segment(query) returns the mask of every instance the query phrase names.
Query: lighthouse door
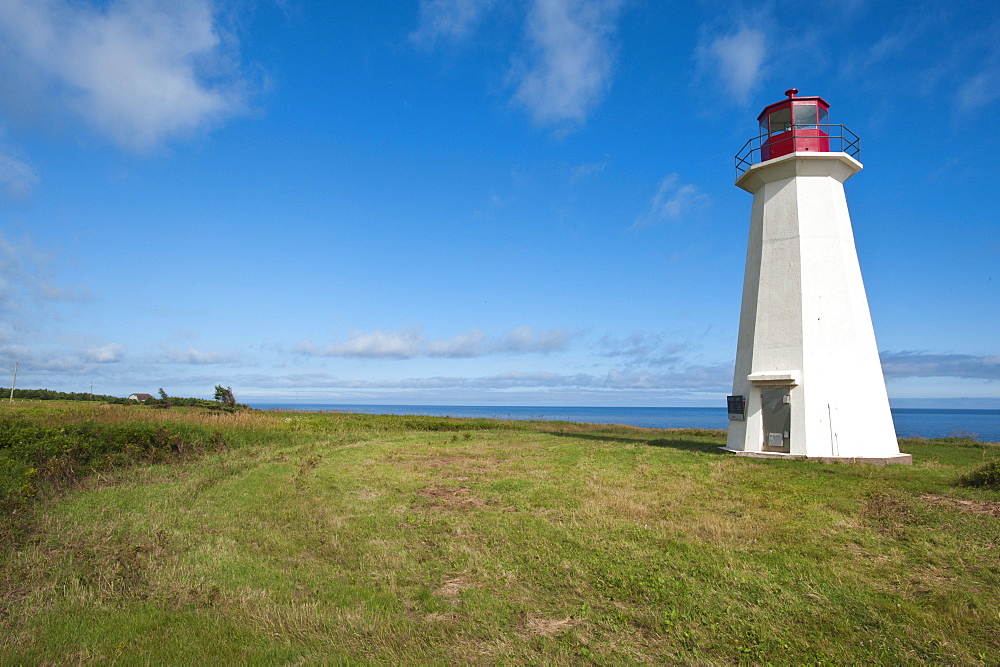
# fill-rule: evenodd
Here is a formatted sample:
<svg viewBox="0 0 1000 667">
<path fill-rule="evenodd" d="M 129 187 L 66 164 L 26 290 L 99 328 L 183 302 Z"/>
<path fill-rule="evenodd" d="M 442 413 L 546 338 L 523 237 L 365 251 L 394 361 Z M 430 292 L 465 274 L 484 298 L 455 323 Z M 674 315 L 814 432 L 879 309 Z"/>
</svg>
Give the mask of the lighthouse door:
<svg viewBox="0 0 1000 667">
<path fill-rule="evenodd" d="M 790 453 L 790 424 L 791 418 L 789 387 L 761 387 L 761 394 L 763 437 L 762 451 Z"/>
</svg>

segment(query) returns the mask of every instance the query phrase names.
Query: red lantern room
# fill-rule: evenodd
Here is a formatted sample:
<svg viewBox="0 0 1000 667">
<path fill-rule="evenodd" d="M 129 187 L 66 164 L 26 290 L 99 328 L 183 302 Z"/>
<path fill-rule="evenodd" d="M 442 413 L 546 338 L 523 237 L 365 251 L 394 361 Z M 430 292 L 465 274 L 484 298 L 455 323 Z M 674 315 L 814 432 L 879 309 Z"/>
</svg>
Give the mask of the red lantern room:
<svg viewBox="0 0 1000 667">
<path fill-rule="evenodd" d="M 763 142 L 761 146 L 761 160 L 768 160 L 800 151 L 830 152 L 830 142 L 828 133 L 823 129 L 827 122 L 829 104 L 820 97 L 796 97 L 799 91 L 793 88 L 786 91 L 787 99 L 767 106 L 758 117 Z"/>
</svg>

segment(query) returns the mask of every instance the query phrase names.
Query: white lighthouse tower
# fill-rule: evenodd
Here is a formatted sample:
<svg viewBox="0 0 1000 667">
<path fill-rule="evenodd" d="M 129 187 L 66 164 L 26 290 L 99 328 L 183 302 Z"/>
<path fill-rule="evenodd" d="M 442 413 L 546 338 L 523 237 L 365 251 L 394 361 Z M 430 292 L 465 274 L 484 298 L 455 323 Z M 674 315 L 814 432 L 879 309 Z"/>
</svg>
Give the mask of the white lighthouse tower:
<svg viewBox="0 0 1000 667">
<path fill-rule="evenodd" d="M 766 107 L 759 117 L 761 135 L 749 141 L 737 156 L 737 186 L 753 194 L 753 198 L 732 396 L 729 400 L 729 426 L 726 450 L 743 456 L 813 458 L 880 463 L 911 463 L 911 456 L 899 452 L 858 259 L 843 183 L 860 170 L 858 137 L 842 126 L 827 125 L 828 103 L 819 97 L 797 97 L 797 89 L 790 89 L 786 99 Z"/>
</svg>

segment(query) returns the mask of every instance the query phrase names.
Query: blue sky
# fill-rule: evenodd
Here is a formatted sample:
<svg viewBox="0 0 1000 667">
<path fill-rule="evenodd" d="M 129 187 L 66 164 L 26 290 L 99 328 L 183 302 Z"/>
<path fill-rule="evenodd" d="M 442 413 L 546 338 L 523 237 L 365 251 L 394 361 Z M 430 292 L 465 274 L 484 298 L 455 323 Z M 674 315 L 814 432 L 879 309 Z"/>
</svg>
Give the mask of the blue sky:
<svg viewBox="0 0 1000 667">
<path fill-rule="evenodd" d="M 0 0 L 0 369 L 19 363 L 18 386 L 125 395 L 135 391 L 209 397 L 215 384 L 231 385 L 240 401 L 569 405 L 722 405 L 731 385 L 751 197 L 734 186 L 733 154 L 755 133 L 757 113 L 791 87 L 831 102 L 831 119 L 861 135 L 864 170 L 845 185 L 890 398 L 897 404 L 1000 406 L 1000 190 L 996 180 L 1000 119 L 1000 2 L 673 2 L 665 0 L 387 0 L 358 3 L 297 0 Z"/>
</svg>

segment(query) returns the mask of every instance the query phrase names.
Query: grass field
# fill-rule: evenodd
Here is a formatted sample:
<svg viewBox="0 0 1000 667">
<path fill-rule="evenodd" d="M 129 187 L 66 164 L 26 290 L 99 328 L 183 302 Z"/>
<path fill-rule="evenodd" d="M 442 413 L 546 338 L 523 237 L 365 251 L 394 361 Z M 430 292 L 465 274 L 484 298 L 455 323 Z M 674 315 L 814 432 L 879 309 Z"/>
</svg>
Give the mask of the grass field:
<svg viewBox="0 0 1000 667">
<path fill-rule="evenodd" d="M 582 662 L 896 662 L 995 663 L 1000 657 L 1000 492 L 955 486 L 957 476 L 1000 456 L 1000 446 L 963 439 L 901 442 L 915 465 L 880 467 L 746 459 L 719 452 L 725 433 L 537 422 L 274 412 L 215 413 L 198 409 L 18 404 L 0 407 L 0 415 L 63 432 L 81 425 L 155 425 L 163 453 L 136 449 L 134 465 L 105 454 L 70 477 L 64 464 L 46 463 L 31 498 L 8 506 L 10 523 L 0 559 L 0 663 L 17 663 Z"/>
</svg>

